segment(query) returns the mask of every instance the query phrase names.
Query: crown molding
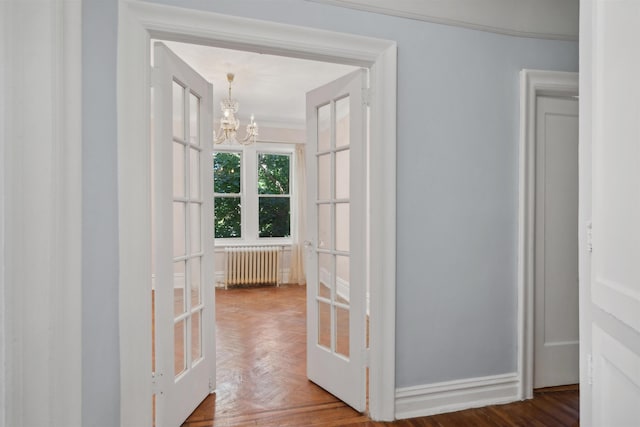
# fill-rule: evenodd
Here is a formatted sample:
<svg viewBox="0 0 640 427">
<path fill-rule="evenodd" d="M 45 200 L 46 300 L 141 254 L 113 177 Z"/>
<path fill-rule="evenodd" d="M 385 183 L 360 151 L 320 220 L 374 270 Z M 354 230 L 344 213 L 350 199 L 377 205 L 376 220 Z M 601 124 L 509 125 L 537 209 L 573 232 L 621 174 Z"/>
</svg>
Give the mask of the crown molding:
<svg viewBox="0 0 640 427">
<path fill-rule="evenodd" d="M 456 26 L 514 36 L 562 40 L 578 40 L 579 22 L 579 0 L 416 0 L 306 0 L 314 2 L 400 17 Z"/>
</svg>

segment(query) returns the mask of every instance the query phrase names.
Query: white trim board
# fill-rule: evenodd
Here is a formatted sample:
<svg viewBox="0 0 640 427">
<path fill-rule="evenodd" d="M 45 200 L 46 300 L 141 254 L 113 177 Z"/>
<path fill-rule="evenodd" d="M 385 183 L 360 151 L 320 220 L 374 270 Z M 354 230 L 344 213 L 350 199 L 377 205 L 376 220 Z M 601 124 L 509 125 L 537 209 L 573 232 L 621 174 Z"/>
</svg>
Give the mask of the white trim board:
<svg viewBox="0 0 640 427">
<path fill-rule="evenodd" d="M 370 236 L 370 261 L 368 265 L 371 289 L 370 417 L 380 420 L 392 420 L 394 416 L 395 388 L 395 362 L 396 200 L 396 143 L 397 47 L 395 42 L 359 36 L 128 0 L 120 0 L 118 35 L 118 169 L 120 293 L 121 426 L 151 425 L 150 401 L 152 396 L 151 373 L 151 303 L 148 297 L 151 277 L 149 251 L 151 238 L 147 223 L 150 216 L 149 147 L 149 105 L 149 43 L 151 38 L 157 38 L 213 45 L 221 47 L 346 64 L 369 68 L 372 93 L 369 162 L 371 169 L 369 188 L 376 188 L 371 192 L 368 223 L 371 230 L 378 230 Z"/>
<path fill-rule="evenodd" d="M 579 0 L 446 0 L 397 1 L 391 0 L 306 0 L 359 10 L 418 20 L 514 36 L 564 40 L 578 40 L 579 14 Z"/>
<path fill-rule="evenodd" d="M 517 373 L 466 379 L 396 389 L 396 419 L 402 419 L 426 416 L 496 404 L 508 403 L 518 400 L 519 384 Z"/>
<path fill-rule="evenodd" d="M 2 75 L 2 117 L 0 124 L 2 139 L 3 210 L 2 215 L 2 282 L 7 284 L 1 297 L 6 347 L 2 366 L 3 401 L 0 407 L 0 425 L 82 425 L 82 381 L 81 228 L 82 148 L 81 125 L 81 2 L 60 0 L 37 2 L 10 0 L 0 6 Z M 66 388 L 60 393 L 61 383 Z"/>
<path fill-rule="evenodd" d="M 519 190 L 518 243 L 518 373 L 521 388 L 519 395 L 521 399 L 529 399 L 533 397 L 534 317 L 534 263 L 535 241 L 535 132 L 536 98 L 541 95 L 552 96 L 578 96 L 578 73 L 523 69 L 520 73 L 520 131 L 519 154 Z"/>
</svg>

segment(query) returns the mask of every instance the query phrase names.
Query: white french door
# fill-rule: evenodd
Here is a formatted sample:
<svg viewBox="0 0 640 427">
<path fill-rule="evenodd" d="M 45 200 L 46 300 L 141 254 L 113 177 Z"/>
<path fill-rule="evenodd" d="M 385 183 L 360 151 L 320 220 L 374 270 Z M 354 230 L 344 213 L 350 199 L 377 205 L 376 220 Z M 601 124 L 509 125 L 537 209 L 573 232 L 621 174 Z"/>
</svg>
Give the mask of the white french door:
<svg viewBox="0 0 640 427">
<path fill-rule="evenodd" d="M 581 356 L 582 360 L 581 397 L 581 426 L 640 427 L 640 3 L 636 0 L 588 0 L 581 2 L 581 80 L 580 107 L 582 164 L 581 184 L 585 187 L 581 215 L 583 220 L 585 248 L 581 266 L 584 283 L 581 290 Z M 590 219 L 591 229 L 587 229 Z"/>
<path fill-rule="evenodd" d="M 365 87 L 365 70 L 359 70 L 307 93 L 307 198 L 308 202 L 307 283 L 307 372 L 309 379 L 362 413 L 366 408 L 366 271 L 365 267 L 366 233 L 366 118 L 362 95 Z"/>
<path fill-rule="evenodd" d="M 155 401 L 155 425 L 159 427 L 178 427 L 197 406 L 215 387 L 214 287 L 213 272 L 212 124 L 212 86 L 160 42 L 154 45 L 153 93 L 154 103 L 154 138 L 152 146 L 152 168 L 153 256 L 155 323 L 154 373 L 156 382 Z"/>
</svg>

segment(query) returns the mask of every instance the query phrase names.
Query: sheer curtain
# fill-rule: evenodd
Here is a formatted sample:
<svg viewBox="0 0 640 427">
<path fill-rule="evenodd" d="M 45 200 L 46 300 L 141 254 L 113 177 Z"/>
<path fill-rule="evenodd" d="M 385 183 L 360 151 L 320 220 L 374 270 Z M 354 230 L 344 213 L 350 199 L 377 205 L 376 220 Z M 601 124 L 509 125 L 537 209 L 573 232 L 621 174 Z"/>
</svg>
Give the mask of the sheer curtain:
<svg viewBox="0 0 640 427">
<path fill-rule="evenodd" d="M 296 191 L 295 204 L 296 202 L 297 215 L 293 225 L 294 239 L 291 250 L 291 259 L 289 283 L 306 284 L 305 267 L 305 259 L 304 242 L 306 238 L 306 173 L 305 150 L 304 144 L 296 144 L 296 154 L 295 163 L 296 167 L 295 174 Z"/>
</svg>

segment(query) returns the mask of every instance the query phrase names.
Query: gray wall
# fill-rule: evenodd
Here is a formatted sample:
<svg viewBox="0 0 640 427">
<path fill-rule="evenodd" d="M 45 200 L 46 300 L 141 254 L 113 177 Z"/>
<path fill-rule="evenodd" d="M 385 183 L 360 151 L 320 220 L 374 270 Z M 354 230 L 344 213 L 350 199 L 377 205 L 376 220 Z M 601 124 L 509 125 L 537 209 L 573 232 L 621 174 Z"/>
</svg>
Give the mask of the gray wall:
<svg viewBox="0 0 640 427">
<path fill-rule="evenodd" d="M 120 425 L 120 389 L 118 287 L 117 155 L 116 87 L 117 27 L 117 0 L 83 0 L 82 11 L 82 139 L 83 143 L 82 164 L 82 219 L 82 288 L 82 425 L 101 427 Z"/>
<path fill-rule="evenodd" d="M 398 168 L 397 211 L 398 215 L 397 332 L 397 387 L 514 372 L 516 368 L 517 175 L 519 106 L 518 71 L 523 68 L 577 71 L 578 43 L 517 38 L 374 14 L 295 0 L 154 0 L 159 3 L 389 39 L 398 42 Z M 106 71 L 87 66 L 91 54 L 84 55 L 84 73 L 97 72 L 84 78 L 83 89 L 98 92 L 94 102 L 101 104 L 85 112 L 83 126 L 98 122 L 102 133 L 90 129 L 92 140 L 85 139 L 85 196 L 95 191 L 101 194 L 84 201 L 85 221 L 102 226 L 84 238 L 85 243 L 103 241 L 104 247 L 86 251 L 85 276 L 96 283 L 85 283 L 85 325 L 106 333 L 102 336 L 86 334 L 84 362 L 88 368 L 105 370 L 99 363 L 103 357 L 117 358 L 117 301 L 115 243 L 117 224 L 115 217 L 116 166 L 115 161 L 115 57 L 112 50 L 114 23 L 110 6 L 108 15 L 84 13 L 84 27 L 100 27 L 84 31 L 84 52 L 109 46 L 99 59 Z M 112 346 L 106 355 L 98 357 L 91 348 L 106 336 Z M 117 364 L 110 360 L 106 365 L 110 375 L 116 375 Z M 104 385 L 85 382 L 85 394 Z M 84 8 L 97 8 L 91 0 Z M 99 90 L 87 87 L 99 83 Z"/>
</svg>

